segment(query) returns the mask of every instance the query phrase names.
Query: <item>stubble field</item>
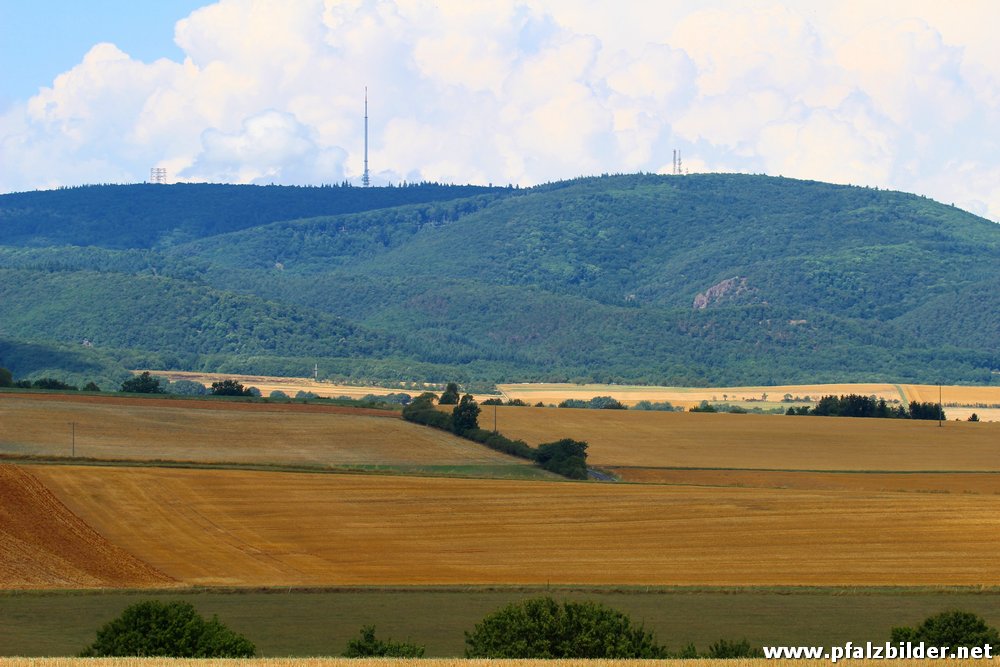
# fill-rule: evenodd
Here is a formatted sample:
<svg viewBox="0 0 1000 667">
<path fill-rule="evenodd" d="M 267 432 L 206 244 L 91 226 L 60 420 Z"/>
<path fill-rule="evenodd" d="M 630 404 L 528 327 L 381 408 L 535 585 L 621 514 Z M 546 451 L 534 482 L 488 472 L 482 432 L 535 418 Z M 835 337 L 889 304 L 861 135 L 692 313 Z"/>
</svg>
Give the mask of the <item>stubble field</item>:
<svg viewBox="0 0 1000 667">
<path fill-rule="evenodd" d="M 286 464 L 326 467 L 400 468 L 442 467 L 456 474 L 464 466 L 474 473 L 535 477 L 541 474 L 521 460 L 498 453 L 444 432 L 425 428 L 401 420 L 396 412 L 297 404 L 257 404 L 222 401 L 108 397 L 80 395 L 34 395 L 0 394 L 0 454 L 17 455 L 76 457 L 123 460 L 159 460 L 207 463 Z"/>
<path fill-rule="evenodd" d="M 600 466 L 625 466 L 659 468 L 704 468 L 829 471 L 1000 471 L 1000 424 L 947 422 L 941 427 L 931 421 L 740 414 L 686 413 L 510 407 L 502 406 L 497 409 L 498 428 L 503 434 L 535 444 L 568 437 L 588 441 L 588 462 Z M 492 419 L 489 407 L 485 416 Z"/>
<path fill-rule="evenodd" d="M 193 585 L 260 586 L 505 584 L 650 585 L 1000 585 L 994 548 L 1000 537 L 1000 495 L 910 494 L 785 490 L 327 475 L 214 470 L 162 470 L 59 466 L 26 467 L 75 514 L 114 544 L 125 545 L 138 559 L 175 580 Z"/>
</svg>

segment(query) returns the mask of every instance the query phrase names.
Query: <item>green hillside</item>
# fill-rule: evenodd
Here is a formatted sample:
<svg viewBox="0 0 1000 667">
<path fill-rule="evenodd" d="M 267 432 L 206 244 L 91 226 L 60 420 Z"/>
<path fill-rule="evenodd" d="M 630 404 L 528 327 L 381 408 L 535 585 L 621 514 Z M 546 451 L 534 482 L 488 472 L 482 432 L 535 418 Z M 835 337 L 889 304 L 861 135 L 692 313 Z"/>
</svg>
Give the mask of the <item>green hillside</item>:
<svg viewBox="0 0 1000 667">
<path fill-rule="evenodd" d="M 208 213 L 188 233 L 166 230 L 165 214 L 146 193 L 151 228 L 127 229 L 118 237 L 115 219 L 99 203 L 103 192 L 119 198 L 125 186 L 72 190 L 95 200 L 66 212 L 54 198 L 35 224 L 18 201 L 0 197 L 0 296 L 7 311 L 0 337 L 23 343 L 71 345 L 85 337 L 122 364 L 142 352 L 171 367 L 298 374 L 320 359 L 327 373 L 361 379 L 456 380 L 485 383 L 516 380 L 586 380 L 684 384 L 755 384 L 828 381 L 997 382 L 1000 376 L 1000 225 L 915 195 L 762 176 L 730 175 L 661 176 L 627 175 L 581 179 L 524 190 L 424 186 L 409 188 L 300 188 L 215 186 L 229 198 L 248 192 L 262 214 L 259 224 L 236 215 L 217 225 Z M 324 189 L 348 197 L 318 217 L 288 202 Z M 192 211 L 220 209 L 203 190 L 189 202 L 180 189 L 170 196 Z M 78 237 L 96 227 L 92 243 Z M 144 193 L 158 186 L 128 186 Z M 402 197 L 410 189 L 425 199 Z M 246 202 L 228 206 L 245 212 Z"/>
</svg>

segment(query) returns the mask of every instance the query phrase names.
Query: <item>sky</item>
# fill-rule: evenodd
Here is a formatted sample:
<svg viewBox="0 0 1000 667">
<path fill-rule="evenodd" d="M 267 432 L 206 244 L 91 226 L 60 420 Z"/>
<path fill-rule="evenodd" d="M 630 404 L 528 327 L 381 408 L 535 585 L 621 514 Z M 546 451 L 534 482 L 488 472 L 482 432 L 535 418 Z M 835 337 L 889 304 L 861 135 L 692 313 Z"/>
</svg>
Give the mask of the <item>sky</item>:
<svg viewBox="0 0 1000 667">
<path fill-rule="evenodd" d="M 671 172 L 676 148 L 686 171 L 759 173 L 914 192 L 1000 222 L 1000 39 L 1000 3 L 995 0 L 834 0 L 686 0 L 437 0 L 251 0 L 128 2 L 117 0 L 0 0 L 0 192 L 148 180 L 151 167 L 166 168 L 169 182 L 317 184 L 362 180 L 365 87 L 369 97 L 369 161 L 373 185 L 426 180 L 454 183 L 533 184 L 602 173 Z"/>
</svg>

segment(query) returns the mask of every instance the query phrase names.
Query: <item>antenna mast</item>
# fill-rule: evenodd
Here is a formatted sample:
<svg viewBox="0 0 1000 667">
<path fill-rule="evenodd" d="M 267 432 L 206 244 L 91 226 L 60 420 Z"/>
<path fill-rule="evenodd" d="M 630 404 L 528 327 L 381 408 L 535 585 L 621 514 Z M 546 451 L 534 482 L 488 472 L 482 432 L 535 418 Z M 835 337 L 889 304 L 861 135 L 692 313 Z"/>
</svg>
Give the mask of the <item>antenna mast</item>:
<svg viewBox="0 0 1000 667">
<path fill-rule="evenodd" d="M 368 110 L 367 85 L 365 88 L 365 104 L 364 127 L 364 171 L 362 179 L 362 183 L 364 187 L 368 187 L 370 183 L 368 161 Z"/>
</svg>

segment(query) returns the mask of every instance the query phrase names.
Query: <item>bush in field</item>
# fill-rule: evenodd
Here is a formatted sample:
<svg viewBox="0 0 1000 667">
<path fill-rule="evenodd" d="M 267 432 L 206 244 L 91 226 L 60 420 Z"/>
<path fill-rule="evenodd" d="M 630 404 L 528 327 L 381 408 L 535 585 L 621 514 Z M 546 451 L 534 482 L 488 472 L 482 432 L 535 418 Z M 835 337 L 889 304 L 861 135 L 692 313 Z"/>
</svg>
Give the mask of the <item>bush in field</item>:
<svg viewBox="0 0 1000 667">
<path fill-rule="evenodd" d="M 634 410 L 656 411 L 675 411 L 675 407 L 669 402 L 652 402 L 648 400 L 643 400 L 636 403 L 633 407 Z"/>
<path fill-rule="evenodd" d="M 589 445 L 585 442 L 566 438 L 558 441 L 539 445 L 535 453 L 535 460 L 542 468 L 571 479 L 587 479 L 586 450 Z"/>
<path fill-rule="evenodd" d="M 286 401 L 289 400 L 289 396 L 285 392 L 281 390 L 274 390 L 269 393 L 268 398 L 272 400 Z"/>
<path fill-rule="evenodd" d="M 655 643 L 655 637 L 641 627 L 634 627 L 628 616 L 619 611 L 594 602 L 566 602 L 561 605 L 550 597 L 540 597 L 509 605 L 487 616 L 470 632 L 466 632 L 466 658 L 538 659 L 561 658 L 667 658 L 667 649 Z"/>
<path fill-rule="evenodd" d="M 253 657 L 256 651 L 254 644 L 225 626 L 215 617 L 206 621 L 190 603 L 177 601 L 168 603 L 152 600 L 134 604 L 125 609 L 120 616 L 97 631 L 96 641 L 81 652 L 80 657 L 123 656 L 146 656 L 188 658 L 230 658 Z"/>
<path fill-rule="evenodd" d="M 252 396 L 255 394 L 251 390 L 256 388 L 245 388 L 242 384 L 235 380 L 231 379 L 227 379 L 222 381 L 213 382 L 211 386 L 211 394 L 217 396 Z M 259 390 L 257 394 L 259 397 Z"/>
<path fill-rule="evenodd" d="M 995 627 L 988 626 L 982 618 L 972 613 L 959 611 L 948 611 L 927 618 L 918 627 L 893 627 L 891 633 L 891 641 L 894 643 L 906 641 L 913 642 L 923 642 L 929 645 L 957 647 L 981 647 L 987 644 L 992 645 L 994 651 L 1000 650 L 1000 635 Z"/>
<path fill-rule="evenodd" d="M 204 384 L 189 380 L 177 380 L 179 381 L 170 382 L 166 389 L 168 393 L 177 395 L 196 396 L 202 396 L 207 394 L 208 390 Z"/>
<path fill-rule="evenodd" d="M 159 378 L 153 377 L 147 370 L 139 375 L 124 381 L 121 386 L 120 392 L 131 393 L 146 393 L 161 394 L 166 392 Z"/>
<path fill-rule="evenodd" d="M 343 656 L 348 658 L 377 657 L 419 658 L 423 656 L 425 651 L 424 647 L 405 642 L 397 642 L 390 640 L 383 640 L 376 638 L 374 626 L 369 625 L 362 628 L 360 632 L 360 637 L 349 641 Z"/>
<path fill-rule="evenodd" d="M 11 371 L 6 368 L 0 367 L 0 387 L 14 387 L 14 382 L 13 377 Z"/>
<path fill-rule="evenodd" d="M 704 657 L 710 659 L 758 658 L 763 658 L 764 656 L 762 649 L 751 646 L 748 640 L 744 639 L 737 641 L 729 641 L 721 638 L 720 640 L 712 644 Z"/>
</svg>

